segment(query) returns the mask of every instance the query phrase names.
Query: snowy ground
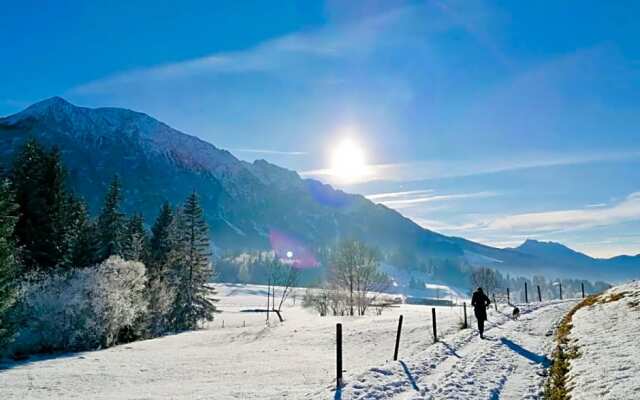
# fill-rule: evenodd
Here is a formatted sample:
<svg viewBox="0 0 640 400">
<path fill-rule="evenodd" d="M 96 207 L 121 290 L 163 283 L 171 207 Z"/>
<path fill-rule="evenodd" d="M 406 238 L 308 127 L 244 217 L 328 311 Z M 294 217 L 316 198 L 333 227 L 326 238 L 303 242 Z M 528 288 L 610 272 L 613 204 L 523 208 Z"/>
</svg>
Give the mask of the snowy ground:
<svg viewBox="0 0 640 400">
<path fill-rule="evenodd" d="M 484 341 L 473 331 L 466 330 L 446 337 L 439 343 L 422 352 L 404 355 L 401 361 L 382 364 L 348 380 L 347 384 L 334 398 L 351 399 L 539 399 L 545 379 L 545 370 L 550 364 L 549 356 L 553 346 L 552 332 L 562 317 L 576 302 L 569 300 L 520 307 L 523 313 L 519 321 L 513 321 L 505 314 L 492 312 L 489 317 L 491 322 Z M 314 398 L 329 398 L 329 390 L 317 394 Z"/>
<path fill-rule="evenodd" d="M 611 289 L 600 296 L 601 301 L 592 306 L 581 308 L 573 317 L 573 327 L 569 337 L 573 344 L 578 345 L 579 357 L 571 360 L 570 383 L 572 400 L 595 399 L 640 399 L 640 282 L 633 282 Z M 623 296 L 614 301 L 618 296 Z"/>
<path fill-rule="evenodd" d="M 242 311 L 264 307 L 265 287 L 250 285 L 219 285 L 221 314 L 204 330 L 133 343 L 105 350 L 34 358 L 18 363 L 5 363 L 0 369 L 0 399 L 241 399 L 414 398 L 523 398 L 514 394 L 537 393 L 542 382 L 541 371 L 552 340 L 547 335 L 555 323 L 575 302 L 547 303 L 524 310 L 521 321 L 511 322 L 504 310 L 490 312 L 489 339 L 481 342 L 472 330 L 459 331 L 462 312 L 461 307 L 437 307 L 439 335 L 445 340 L 432 346 L 430 306 L 405 305 L 385 311 L 382 316 L 352 317 L 319 317 L 311 311 L 300 307 L 301 294 L 297 296 L 297 305 L 290 300 L 283 309 L 286 322 L 265 326 L 265 314 Z M 343 322 L 344 361 L 346 388 L 335 394 L 335 322 Z M 399 356 L 403 363 L 391 361 L 399 314 L 405 315 Z"/>
</svg>

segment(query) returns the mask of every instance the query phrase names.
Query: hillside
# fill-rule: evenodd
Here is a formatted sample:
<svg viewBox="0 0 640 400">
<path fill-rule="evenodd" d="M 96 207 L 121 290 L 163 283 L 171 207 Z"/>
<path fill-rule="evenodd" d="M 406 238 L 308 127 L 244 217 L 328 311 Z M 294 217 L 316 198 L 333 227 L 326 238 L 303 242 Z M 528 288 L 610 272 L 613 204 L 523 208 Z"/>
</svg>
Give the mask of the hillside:
<svg viewBox="0 0 640 400">
<path fill-rule="evenodd" d="M 230 153 L 204 141 L 176 130 L 142 113 L 116 108 L 88 108 L 75 106 L 61 98 L 55 97 L 35 104 L 16 114 L 0 119 L 0 166 L 8 168 L 16 152 L 26 140 L 32 137 L 49 146 L 58 146 L 69 169 L 71 186 L 86 199 L 92 212 L 99 210 L 106 187 L 114 175 L 120 176 L 123 184 L 126 212 L 141 211 L 149 224 L 154 219 L 162 202 L 167 200 L 177 205 L 194 189 L 200 194 L 215 245 L 220 250 L 268 249 L 271 245 L 270 238 L 275 233 L 291 238 L 312 250 L 333 243 L 340 238 L 356 237 L 378 246 L 387 253 L 402 255 L 406 267 L 414 267 L 427 262 L 441 264 L 447 259 L 457 266 L 480 265 L 492 266 L 506 273 L 525 275 L 544 272 L 550 276 L 597 279 L 623 279 L 640 274 L 639 258 L 617 258 L 609 260 L 598 260 L 587 257 L 557 257 L 524 245 L 516 249 L 497 249 L 459 238 L 451 238 L 423 228 L 391 209 L 371 202 L 362 196 L 345 193 L 315 180 L 301 178 L 297 173 L 260 160 L 250 163 L 239 160 Z"/>
<path fill-rule="evenodd" d="M 606 292 L 588 299 L 577 306 L 570 318 L 565 321 L 566 328 L 566 337 L 563 350 L 568 363 L 564 387 L 571 399 L 580 400 L 585 399 L 637 399 L 640 395 L 640 381 L 637 376 L 640 372 L 640 349 L 637 345 L 637 336 L 640 329 L 640 282 L 634 281 L 629 283 L 612 288 Z M 559 382 L 555 380 L 556 388 Z"/>
</svg>

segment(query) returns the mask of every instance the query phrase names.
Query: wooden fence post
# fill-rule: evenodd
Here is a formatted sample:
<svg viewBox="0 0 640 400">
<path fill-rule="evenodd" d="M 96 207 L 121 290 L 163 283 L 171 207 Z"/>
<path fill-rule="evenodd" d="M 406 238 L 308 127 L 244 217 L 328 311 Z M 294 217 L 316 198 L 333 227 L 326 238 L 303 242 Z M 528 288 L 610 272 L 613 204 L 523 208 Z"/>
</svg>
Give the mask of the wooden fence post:
<svg viewBox="0 0 640 400">
<path fill-rule="evenodd" d="M 399 346 L 400 340 L 403 317 L 404 316 L 400 315 L 398 324 L 396 340 L 395 344 L 394 357 L 394 361 L 396 361 L 398 357 Z"/>
<path fill-rule="evenodd" d="M 525 287 L 524 285 L 525 291 L 525 303 L 528 303 L 528 291 L 527 282 L 525 282 Z"/>
<path fill-rule="evenodd" d="M 463 327 L 464 329 L 468 328 L 467 311 L 466 302 L 463 303 L 464 317 L 464 323 Z"/>
<path fill-rule="evenodd" d="M 581 282 L 582 298 L 585 298 L 585 295 L 584 282 Z"/>
<path fill-rule="evenodd" d="M 539 302 L 542 302 L 541 294 L 541 290 L 539 285 L 538 284 L 537 288 L 539 300 Z"/>
<path fill-rule="evenodd" d="M 267 308 L 266 312 L 267 312 L 266 317 L 267 323 L 269 320 L 269 314 L 270 304 L 270 300 L 271 292 L 270 294 L 271 282 L 271 277 L 269 277 L 267 290 Z"/>
<path fill-rule="evenodd" d="M 342 363 L 342 324 L 337 322 L 336 329 L 336 367 L 337 378 L 336 380 L 337 386 L 339 389 L 342 385 L 343 376 L 342 378 L 342 368 L 343 370 Z"/>
<path fill-rule="evenodd" d="M 563 300 L 562 288 L 562 284 L 560 281 L 559 285 L 560 295 L 560 300 Z"/>
<path fill-rule="evenodd" d="M 434 342 L 438 342 L 437 333 L 436 311 L 435 307 L 434 306 L 432 309 L 432 318 L 433 332 Z"/>
<path fill-rule="evenodd" d="M 507 304 L 511 305 L 509 304 L 511 304 L 510 301 L 510 290 L 511 289 L 507 288 Z"/>
</svg>

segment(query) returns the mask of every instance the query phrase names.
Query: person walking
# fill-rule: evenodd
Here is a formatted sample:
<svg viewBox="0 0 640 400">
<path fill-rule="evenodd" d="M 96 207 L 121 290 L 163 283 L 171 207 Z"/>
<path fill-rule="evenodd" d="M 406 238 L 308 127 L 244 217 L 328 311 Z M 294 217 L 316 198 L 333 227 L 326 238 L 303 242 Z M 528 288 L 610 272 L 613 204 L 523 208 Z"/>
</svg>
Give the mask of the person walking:
<svg viewBox="0 0 640 400">
<path fill-rule="evenodd" d="M 471 303 L 474 309 L 474 313 L 477 320 L 479 333 L 480 333 L 480 338 L 484 340 L 484 323 L 487 319 L 487 308 L 491 303 L 489 297 L 484 293 L 482 288 L 478 287 L 476 291 L 473 294 Z"/>
</svg>

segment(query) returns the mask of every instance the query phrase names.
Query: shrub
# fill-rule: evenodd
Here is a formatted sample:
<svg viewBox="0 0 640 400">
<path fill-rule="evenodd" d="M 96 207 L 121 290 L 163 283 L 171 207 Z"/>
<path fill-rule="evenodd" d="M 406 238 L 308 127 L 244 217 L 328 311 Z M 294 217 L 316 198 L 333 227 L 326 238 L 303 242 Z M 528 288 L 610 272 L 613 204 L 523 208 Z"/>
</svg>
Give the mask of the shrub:
<svg viewBox="0 0 640 400">
<path fill-rule="evenodd" d="M 21 302 L 20 311 L 21 327 L 10 352 L 17 354 L 71 350 L 76 351 L 108 347 L 122 342 L 134 340 L 141 336 L 147 307 L 147 301 L 144 295 L 146 281 L 145 266 L 139 262 L 125 261 L 119 257 L 113 256 L 94 267 L 63 273 L 57 273 L 36 277 L 24 283 L 21 289 Z"/>
</svg>

